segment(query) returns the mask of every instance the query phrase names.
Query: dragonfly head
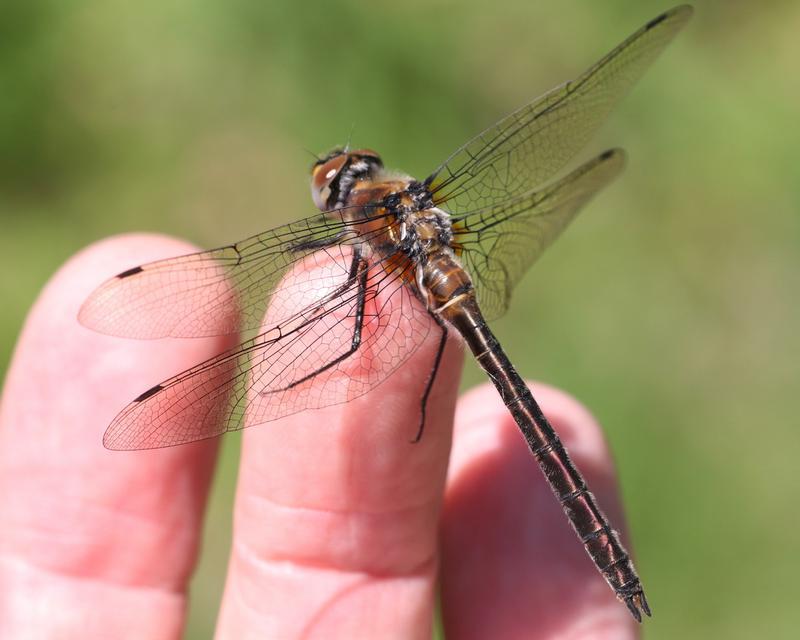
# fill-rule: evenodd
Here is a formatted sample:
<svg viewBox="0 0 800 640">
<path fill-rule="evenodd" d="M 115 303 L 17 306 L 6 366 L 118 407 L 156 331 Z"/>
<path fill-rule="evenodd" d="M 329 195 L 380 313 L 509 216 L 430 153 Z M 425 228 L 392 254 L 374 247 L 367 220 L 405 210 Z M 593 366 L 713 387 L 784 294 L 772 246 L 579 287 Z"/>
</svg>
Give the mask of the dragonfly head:
<svg viewBox="0 0 800 640">
<path fill-rule="evenodd" d="M 337 148 L 318 160 L 312 167 L 311 192 L 316 206 L 322 211 L 327 211 L 344 205 L 351 188 L 356 181 L 372 178 L 383 166 L 380 156 L 375 152 L 367 149 L 363 149 L 351 151 L 347 148 Z"/>
</svg>

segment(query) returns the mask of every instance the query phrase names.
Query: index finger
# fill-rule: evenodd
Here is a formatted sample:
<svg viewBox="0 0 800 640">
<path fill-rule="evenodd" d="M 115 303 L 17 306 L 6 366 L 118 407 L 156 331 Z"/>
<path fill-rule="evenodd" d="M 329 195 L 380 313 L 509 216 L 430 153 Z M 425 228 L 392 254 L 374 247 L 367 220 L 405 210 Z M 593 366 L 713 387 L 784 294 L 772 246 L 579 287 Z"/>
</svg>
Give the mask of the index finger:
<svg viewBox="0 0 800 640">
<path fill-rule="evenodd" d="M 435 359 L 440 333 L 432 329 L 417 350 L 388 378 L 365 394 L 342 404 L 296 414 L 245 432 L 235 511 L 234 539 L 224 600 L 218 626 L 219 638 L 265 637 L 431 637 L 437 564 L 437 524 L 444 486 L 461 357 L 457 342 L 448 344 L 428 402 L 424 435 L 419 443 L 411 444 L 419 425 L 421 396 Z M 335 374 L 348 378 L 316 380 L 333 388 L 359 375 L 368 380 L 398 346 L 369 333 L 377 329 L 365 321 L 362 340 L 354 354 L 342 360 Z M 425 310 L 400 305 L 408 290 L 402 286 L 364 301 L 364 316 L 376 320 L 399 309 L 406 314 L 380 325 L 387 328 Z M 348 351 L 356 315 L 354 310 L 334 347 L 295 352 L 285 360 L 304 372 L 315 369 L 300 357 L 318 359 L 320 349 L 330 356 Z M 271 305 L 303 307 L 308 301 L 304 294 L 291 299 L 289 288 Z M 309 295 L 318 300 L 321 291 L 313 290 Z"/>
</svg>

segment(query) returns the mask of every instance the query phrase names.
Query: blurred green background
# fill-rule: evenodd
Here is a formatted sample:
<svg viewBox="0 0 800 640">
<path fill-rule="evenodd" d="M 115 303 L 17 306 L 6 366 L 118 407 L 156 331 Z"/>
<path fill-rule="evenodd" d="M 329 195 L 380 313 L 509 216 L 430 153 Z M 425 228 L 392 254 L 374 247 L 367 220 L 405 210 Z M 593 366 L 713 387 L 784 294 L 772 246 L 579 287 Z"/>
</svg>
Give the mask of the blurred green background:
<svg viewBox="0 0 800 640">
<path fill-rule="evenodd" d="M 800 431 L 794 399 L 800 380 L 800 267 L 800 81 L 800 2 L 697 1 L 695 19 L 618 110 L 586 153 L 621 144 L 631 156 L 623 178 L 598 198 L 523 282 L 507 317 L 495 329 L 522 374 L 564 387 L 585 402 L 603 422 L 616 455 L 641 574 L 657 616 L 645 625 L 646 638 L 796 638 L 798 622 L 798 523 Z M 660 2 L 506 2 L 411 0 L 395 3 L 328 2 L 323 4 L 239 0 L 45 1 L 0 4 L 0 296 L 0 375 L 4 373 L 26 312 L 50 274 L 76 250 L 108 234 L 155 229 L 213 247 L 311 213 L 306 148 L 320 153 L 347 140 L 381 151 L 387 164 L 423 177 L 465 139 L 546 89 L 578 73 L 669 4 Z M 202 559 L 194 584 L 188 638 L 210 636 L 224 579 L 239 438 L 227 438 L 209 513 Z M 468 364 L 465 387 L 482 380 L 474 365 Z"/>
</svg>

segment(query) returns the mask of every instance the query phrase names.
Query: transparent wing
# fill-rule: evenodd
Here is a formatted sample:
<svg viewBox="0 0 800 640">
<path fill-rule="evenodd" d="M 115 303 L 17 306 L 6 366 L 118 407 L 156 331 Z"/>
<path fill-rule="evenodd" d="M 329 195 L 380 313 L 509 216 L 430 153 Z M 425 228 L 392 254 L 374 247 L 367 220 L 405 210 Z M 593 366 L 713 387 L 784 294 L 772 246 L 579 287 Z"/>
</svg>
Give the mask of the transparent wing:
<svg viewBox="0 0 800 640">
<path fill-rule="evenodd" d="M 91 294 L 79 312 L 79 321 L 87 327 L 102 333 L 122 337 L 149 339 L 168 337 L 197 337 L 235 334 L 242 330 L 258 328 L 282 278 L 293 264 L 317 254 L 323 260 L 340 258 L 349 251 L 348 244 L 359 241 L 345 217 L 361 206 L 312 216 L 265 232 L 229 246 L 158 261 L 129 269 L 108 280 Z M 312 289 L 316 284 L 310 280 L 305 284 Z M 273 311 L 280 316 L 280 308 Z"/>
<path fill-rule="evenodd" d="M 503 119 L 468 142 L 444 162 L 427 181 L 436 202 L 455 214 L 477 211 L 522 194 L 552 178 L 574 155 L 599 127 L 613 108 L 690 18 L 693 9 L 687 5 L 674 8 L 649 22 L 575 80 L 566 83 L 542 96 Z"/>
<path fill-rule="evenodd" d="M 399 261 L 369 265 L 364 281 L 348 276 L 351 255 L 308 255 L 281 281 L 277 302 L 295 307 L 295 312 L 274 324 L 273 306 L 269 308 L 265 326 L 269 328 L 245 343 L 167 380 L 140 395 L 117 416 L 105 433 L 104 444 L 109 449 L 144 449 L 164 447 L 205 439 L 229 431 L 270 421 L 308 409 L 324 407 L 356 399 L 386 379 L 426 340 L 433 322 L 405 282 L 414 274 L 409 262 Z M 354 336 L 360 323 L 361 329 L 359 346 L 354 350 Z"/>
<path fill-rule="evenodd" d="M 624 166 L 625 154 L 620 148 L 603 153 L 547 187 L 468 215 L 454 217 L 455 246 L 465 267 L 472 277 L 481 309 L 487 319 L 497 318 L 506 311 L 513 288 L 522 276 L 592 197 L 618 176 Z"/>
</svg>

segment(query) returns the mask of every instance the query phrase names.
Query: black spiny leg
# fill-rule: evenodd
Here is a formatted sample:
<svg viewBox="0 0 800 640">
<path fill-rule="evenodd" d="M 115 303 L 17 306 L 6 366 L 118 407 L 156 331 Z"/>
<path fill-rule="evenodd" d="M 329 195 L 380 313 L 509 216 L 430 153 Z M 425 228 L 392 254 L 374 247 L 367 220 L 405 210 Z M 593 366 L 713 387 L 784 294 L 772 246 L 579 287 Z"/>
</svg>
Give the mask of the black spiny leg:
<svg viewBox="0 0 800 640">
<path fill-rule="evenodd" d="M 362 250 L 360 246 L 356 246 L 354 249 L 353 257 L 346 281 L 335 290 L 322 298 L 319 305 L 314 310 L 314 315 L 324 307 L 326 303 L 334 300 L 345 293 L 356 281 L 362 262 Z M 366 270 L 366 263 L 363 268 Z"/>
<path fill-rule="evenodd" d="M 356 250 L 347 282 L 340 288 L 342 293 L 357 280 L 358 285 L 356 305 L 355 326 L 350 348 L 344 353 L 313 372 L 291 383 L 285 387 L 276 391 L 288 390 L 328 370 L 344 360 L 356 352 L 360 345 L 363 326 L 367 286 L 368 266 L 367 261 L 362 259 L 360 251 Z"/>
<path fill-rule="evenodd" d="M 431 372 L 427 381 L 425 390 L 421 399 L 421 403 L 420 422 L 417 434 L 411 442 L 416 444 L 421 439 L 425 424 L 427 402 L 437 375 L 447 341 L 448 331 L 446 324 L 439 316 L 431 313 L 431 317 L 435 320 L 442 332 Z"/>
</svg>

